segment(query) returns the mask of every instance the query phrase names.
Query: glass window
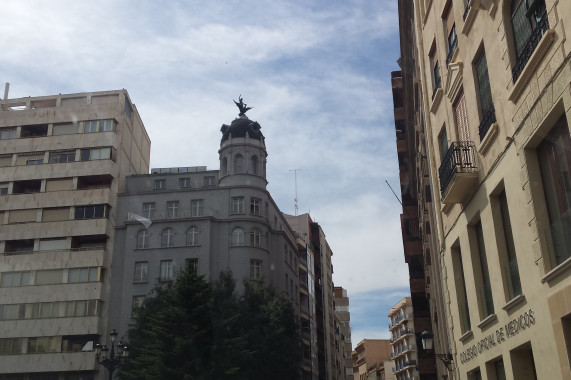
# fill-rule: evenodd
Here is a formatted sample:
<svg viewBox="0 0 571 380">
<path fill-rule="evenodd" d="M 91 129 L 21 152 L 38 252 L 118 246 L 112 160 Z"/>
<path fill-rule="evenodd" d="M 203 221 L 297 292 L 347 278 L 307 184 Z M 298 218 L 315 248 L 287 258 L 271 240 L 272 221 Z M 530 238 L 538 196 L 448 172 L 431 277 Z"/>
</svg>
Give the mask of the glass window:
<svg viewBox="0 0 571 380">
<path fill-rule="evenodd" d="M 170 218 L 175 218 L 179 217 L 179 202 L 177 201 L 171 201 L 167 202 L 167 217 Z"/>
<path fill-rule="evenodd" d="M 185 259 L 187 271 L 190 273 L 197 274 L 198 274 L 198 260 L 197 258 L 194 258 L 190 259 Z"/>
<path fill-rule="evenodd" d="M 260 234 L 260 230 L 255 228 L 251 231 L 250 236 L 250 245 L 254 247 L 260 247 L 261 241 Z"/>
<path fill-rule="evenodd" d="M 31 165 L 42 165 L 43 163 L 43 159 L 31 159 L 26 161 L 26 165 L 30 166 Z"/>
<path fill-rule="evenodd" d="M 0 140 L 15 139 L 17 130 L 16 128 L 1 128 L 0 131 Z"/>
<path fill-rule="evenodd" d="M 199 235 L 198 237 L 199 232 L 198 228 L 193 226 L 188 229 L 187 234 L 187 245 L 190 246 L 194 246 L 199 244 Z"/>
<path fill-rule="evenodd" d="M 204 204 L 203 200 L 192 200 L 191 203 L 191 212 L 193 217 L 203 216 L 204 212 Z"/>
<path fill-rule="evenodd" d="M 483 317 L 484 318 L 494 313 L 494 308 L 491 285 L 488 267 L 486 252 L 484 241 L 484 237 L 481 220 L 474 226 L 476 235 L 477 253 L 478 253 L 477 260 L 478 263 L 474 262 L 473 265 L 479 265 L 479 268 L 474 268 L 475 278 L 479 277 L 476 275 L 479 271 L 481 275 L 481 286 L 484 286 L 478 290 L 480 293 L 479 297 L 482 301 Z"/>
<path fill-rule="evenodd" d="M 522 291 L 516 254 L 508 206 L 505 189 L 498 196 L 499 210 L 501 218 L 497 220 L 500 232 L 497 237 L 498 243 L 502 242 L 502 246 L 498 250 L 500 253 L 500 258 L 502 265 L 502 272 L 506 278 L 505 281 L 507 286 L 509 299 L 511 299 L 522 294 Z"/>
<path fill-rule="evenodd" d="M 179 186 L 182 188 L 190 188 L 190 178 L 183 178 L 179 179 Z"/>
<path fill-rule="evenodd" d="M 111 155 L 111 147 L 106 147 L 104 148 L 99 148 L 81 149 L 80 153 L 81 157 L 81 161 L 98 160 L 108 159 L 112 158 Z"/>
<path fill-rule="evenodd" d="M 154 181 L 154 188 L 155 190 L 159 190 L 166 189 L 166 179 L 159 179 Z"/>
<path fill-rule="evenodd" d="M 84 133 L 89 133 L 106 132 L 115 131 L 115 121 L 110 119 L 102 120 L 84 121 Z"/>
<path fill-rule="evenodd" d="M 173 264 L 172 260 L 164 260 L 160 262 L 160 279 L 163 280 L 172 280 L 174 276 L 173 275 Z"/>
<path fill-rule="evenodd" d="M 258 166 L 258 157 L 254 155 L 251 158 L 251 172 L 254 174 L 259 174 L 258 171 L 259 171 Z"/>
<path fill-rule="evenodd" d="M 211 186 L 215 185 L 215 177 L 213 176 L 205 176 L 204 179 L 204 186 Z"/>
<path fill-rule="evenodd" d="M 134 282 L 136 283 L 147 282 L 148 280 L 148 262 L 137 262 L 135 263 L 135 267 Z"/>
<path fill-rule="evenodd" d="M 240 228 L 235 228 L 232 233 L 232 245 L 235 246 L 240 246 L 244 245 L 244 231 Z"/>
<path fill-rule="evenodd" d="M 133 317 L 137 317 L 139 309 L 140 309 L 143 304 L 145 297 L 146 296 L 134 296 L 132 302 L 132 309 L 131 316 Z"/>
<path fill-rule="evenodd" d="M 260 206 L 261 202 L 260 199 L 254 198 L 252 198 L 251 201 L 251 206 L 250 213 L 254 215 L 260 215 L 261 211 L 260 210 Z"/>
<path fill-rule="evenodd" d="M 571 139 L 568 125 L 565 115 L 563 115 L 536 149 L 539 161 L 545 199 L 550 227 L 550 238 L 548 242 L 552 265 L 557 266 L 571 256 L 571 207 Z"/>
<path fill-rule="evenodd" d="M 232 198 L 232 213 L 235 214 L 243 214 L 244 212 L 244 198 L 242 197 L 234 197 L 236 198 Z"/>
<path fill-rule="evenodd" d="M 49 158 L 49 163 L 63 163 L 74 162 L 75 160 L 75 150 L 71 151 L 61 152 L 54 152 L 50 153 Z"/>
<path fill-rule="evenodd" d="M 108 205 L 90 205 L 88 206 L 75 206 L 75 219 L 86 219 L 107 218 L 108 216 Z"/>
<path fill-rule="evenodd" d="M 171 228 L 167 228 L 162 232 L 161 241 L 161 246 L 164 247 L 173 247 L 174 245 L 174 233 L 172 229 Z"/>
<path fill-rule="evenodd" d="M 149 202 L 151 203 L 144 203 L 143 206 L 143 217 L 147 218 L 148 219 L 154 219 L 155 217 L 155 203 L 153 202 Z"/>
<path fill-rule="evenodd" d="M 250 280 L 260 280 L 262 277 L 262 261 L 260 260 L 250 260 Z"/>
<path fill-rule="evenodd" d="M 137 248 L 141 249 L 145 248 L 149 248 L 150 236 L 150 234 L 148 230 L 140 230 L 137 235 Z"/>
<path fill-rule="evenodd" d="M 98 281 L 99 275 L 99 267 L 88 267 L 86 268 L 75 268 L 69 269 L 68 276 L 68 283 L 92 282 Z"/>
<path fill-rule="evenodd" d="M 242 172 L 243 168 L 243 157 L 241 154 L 237 154 L 234 158 L 234 172 L 237 173 Z"/>
<path fill-rule="evenodd" d="M 5 272 L 1 273 L 1 278 L 0 287 L 15 287 L 31 285 L 31 272 L 26 271 L 24 272 Z"/>
</svg>

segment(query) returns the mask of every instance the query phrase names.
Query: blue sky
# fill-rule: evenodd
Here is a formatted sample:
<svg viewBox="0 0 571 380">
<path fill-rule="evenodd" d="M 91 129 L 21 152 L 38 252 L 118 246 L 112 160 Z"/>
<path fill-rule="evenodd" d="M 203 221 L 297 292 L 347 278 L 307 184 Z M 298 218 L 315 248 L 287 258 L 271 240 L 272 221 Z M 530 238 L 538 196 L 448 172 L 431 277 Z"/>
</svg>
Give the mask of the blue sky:
<svg viewBox="0 0 571 380">
<path fill-rule="evenodd" d="M 265 3 L 250 0 L 209 2 L 183 1 L 100 0 L 96 2 L 65 0 L 43 1 L 22 0 L 5 2 L 0 17 L 0 82 L 11 82 L 10 97 L 36 96 L 78 92 L 127 89 L 143 120 L 152 141 L 151 167 L 206 165 L 210 169 L 217 169 L 220 126 L 233 120 L 238 114 L 232 101 L 241 94 L 248 105 L 254 107 L 247 115 L 261 124 L 268 148 L 268 189 L 283 212 L 293 214 L 295 191 L 292 169 L 298 169 L 298 189 L 299 213 L 308 212 L 323 228 L 333 251 L 334 283 L 349 290 L 354 345 L 364 338 L 388 337 L 387 314 L 391 306 L 408 293 L 408 275 L 402 251 L 399 216 L 400 206 L 386 185 L 385 179 L 398 191 L 398 174 L 390 81 L 390 72 L 398 69 L 396 61 L 399 57 L 397 3 L 391 0 L 274 1 Z"/>
</svg>

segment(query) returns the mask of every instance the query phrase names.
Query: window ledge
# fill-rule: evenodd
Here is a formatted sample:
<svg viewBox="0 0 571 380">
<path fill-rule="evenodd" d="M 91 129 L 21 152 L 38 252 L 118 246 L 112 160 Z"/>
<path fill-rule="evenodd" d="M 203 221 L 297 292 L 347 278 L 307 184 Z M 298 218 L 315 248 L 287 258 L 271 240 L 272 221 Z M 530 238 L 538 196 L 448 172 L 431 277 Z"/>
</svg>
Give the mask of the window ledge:
<svg viewBox="0 0 571 380">
<path fill-rule="evenodd" d="M 492 144 L 496 137 L 498 133 L 498 123 L 494 122 L 491 126 L 483 140 L 482 140 L 478 149 L 478 152 L 483 155 L 487 152 L 489 148 Z"/>
<path fill-rule="evenodd" d="M 547 273 L 547 274 L 541 278 L 541 283 L 549 282 L 565 272 L 569 269 L 571 268 L 571 257 L 570 257 L 562 263 Z"/>
<path fill-rule="evenodd" d="M 511 311 L 521 304 L 525 301 L 525 297 L 523 294 L 517 296 L 512 299 L 502 307 L 502 309 L 509 313 Z"/>
<path fill-rule="evenodd" d="M 489 326 L 495 322 L 497 322 L 497 316 L 494 312 L 493 314 L 491 314 L 483 320 L 476 326 L 482 330 Z"/>
<path fill-rule="evenodd" d="M 470 330 L 468 331 L 462 335 L 459 339 L 460 342 L 464 343 L 473 338 L 473 332 Z"/>
<path fill-rule="evenodd" d="M 470 3 L 470 7 L 468 13 L 465 18 L 463 27 L 462 28 L 461 33 L 467 36 L 471 29 L 476 17 L 477 11 L 476 7 L 472 5 L 477 1 L 471 0 Z"/>
<path fill-rule="evenodd" d="M 430 112 L 433 113 L 435 113 L 440 103 L 441 97 L 442 99 L 443 91 L 441 87 L 439 88 L 438 88 L 436 92 L 430 108 Z"/>
<path fill-rule="evenodd" d="M 511 92 L 507 98 L 514 103 L 518 100 L 524 89 L 535 72 L 541 61 L 554 41 L 555 35 L 554 29 L 548 29 L 535 49 L 528 62 L 513 87 Z"/>
</svg>

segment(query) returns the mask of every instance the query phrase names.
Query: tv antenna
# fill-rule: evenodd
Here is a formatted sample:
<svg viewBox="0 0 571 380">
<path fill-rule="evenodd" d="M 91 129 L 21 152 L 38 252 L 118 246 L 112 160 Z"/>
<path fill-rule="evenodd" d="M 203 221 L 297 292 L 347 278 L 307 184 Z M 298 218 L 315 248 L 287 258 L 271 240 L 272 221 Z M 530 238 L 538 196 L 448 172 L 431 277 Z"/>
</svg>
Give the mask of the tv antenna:
<svg viewBox="0 0 571 380">
<path fill-rule="evenodd" d="M 298 214 L 298 203 L 297 184 L 297 171 L 301 171 L 301 169 L 291 169 L 289 170 L 290 172 L 292 171 L 294 172 L 295 184 L 295 196 L 294 200 L 295 216 L 299 215 Z"/>
</svg>

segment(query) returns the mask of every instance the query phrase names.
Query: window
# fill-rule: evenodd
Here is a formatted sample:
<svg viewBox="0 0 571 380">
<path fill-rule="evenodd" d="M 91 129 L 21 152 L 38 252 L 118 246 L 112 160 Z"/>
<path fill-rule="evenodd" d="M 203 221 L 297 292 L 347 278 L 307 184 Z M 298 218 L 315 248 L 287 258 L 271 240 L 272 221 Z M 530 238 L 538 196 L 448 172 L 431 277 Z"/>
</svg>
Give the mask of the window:
<svg viewBox="0 0 571 380">
<path fill-rule="evenodd" d="M 235 173 L 239 173 L 242 172 L 243 168 L 243 157 L 241 154 L 237 154 L 234 158 L 234 171 Z"/>
<path fill-rule="evenodd" d="M 254 215 L 260 215 L 260 206 L 261 202 L 260 199 L 254 198 L 251 199 L 250 209 L 250 213 Z"/>
<path fill-rule="evenodd" d="M 198 236 L 199 232 L 197 227 L 192 226 L 188 229 L 187 234 L 187 245 L 190 246 L 195 246 L 199 244 L 199 240 Z"/>
<path fill-rule="evenodd" d="M 0 320 L 11 320 L 24 319 L 25 315 L 26 305 L 24 304 L 9 304 L 5 305 L 0 305 Z"/>
<path fill-rule="evenodd" d="M 485 52 L 482 52 L 481 57 L 476 62 L 475 66 L 478 85 L 478 94 L 480 102 L 480 114 L 482 118 L 479 128 L 480 141 L 482 141 L 490 127 L 496 120 L 495 111 L 493 103 L 487 64 Z"/>
<path fill-rule="evenodd" d="M 443 21 L 447 40 L 447 52 L 448 50 L 446 61 L 446 65 L 448 66 L 452 59 L 457 47 L 457 37 L 454 20 L 452 2 L 449 2 L 449 6 L 445 13 L 446 14 Z"/>
<path fill-rule="evenodd" d="M 441 162 L 444 162 L 444 160 L 447 154 L 449 146 L 448 145 L 448 141 L 446 128 L 444 125 L 438 137 L 439 142 L 440 154 L 441 158 Z"/>
<path fill-rule="evenodd" d="M 244 245 L 244 232 L 241 228 L 237 227 L 239 228 L 235 228 L 232 233 L 232 245 L 235 246 L 240 246 Z"/>
<path fill-rule="evenodd" d="M 132 116 L 133 110 L 129 100 L 128 100 L 126 96 L 125 95 L 125 100 L 124 109 L 126 118 L 130 121 L 132 120 Z"/>
<path fill-rule="evenodd" d="M 453 105 L 454 110 L 455 114 L 455 118 L 457 134 L 457 141 L 471 141 L 469 129 L 469 122 L 467 109 L 466 104 L 465 96 L 463 91 L 461 91 Z M 428 192 L 431 189 L 427 188 Z M 447 151 L 447 145 L 445 149 Z"/>
<path fill-rule="evenodd" d="M 114 149 L 110 147 L 104 147 L 102 148 L 98 148 L 80 149 L 80 155 L 81 161 L 101 160 L 108 159 L 112 159 L 112 152 Z"/>
<path fill-rule="evenodd" d="M 190 188 L 190 178 L 180 178 L 179 181 L 179 187 L 184 188 Z"/>
<path fill-rule="evenodd" d="M 42 303 L 36 303 L 32 304 L 32 312 L 31 316 L 33 319 L 40 318 L 55 318 L 59 317 L 60 302 L 44 302 Z"/>
<path fill-rule="evenodd" d="M 52 130 L 52 135 L 56 136 L 57 135 L 65 135 L 74 134 L 78 133 L 78 127 L 77 123 L 57 123 L 59 124 L 54 124 Z"/>
<path fill-rule="evenodd" d="M 211 186 L 215 185 L 215 177 L 213 176 L 205 176 L 204 179 L 204 186 Z"/>
<path fill-rule="evenodd" d="M 437 56 L 436 46 L 434 42 L 429 54 L 432 80 L 433 84 L 433 90 L 432 98 L 433 100 L 439 87 L 441 89 L 441 79 L 439 69 L 439 65 Z"/>
<path fill-rule="evenodd" d="M 204 204 L 203 200 L 192 200 L 191 203 L 191 216 L 195 217 L 202 216 L 203 216 L 204 210 Z"/>
<path fill-rule="evenodd" d="M 173 247 L 174 245 L 174 233 L 172 229 L 171 228 L 167 228 L 162 232 L 161 239 L 161 246 L 164 247 Z"/>
<path fill-rule="evenodd" d="M 101 120 L 87 121 L 84 122 L 84 130 L 83 128 L 84 133 L 89 133 L 106 132 L 115 131 L 115 121 L 110 119 L 105 120 Z"/>
<path fill-rule="evenodd" d="M 512 363 L 513 379 L 522 380 L 538 380 L 532 347 L 530 342 L 528 342 L 510 351 L 511 363 Z"/>
<path fill-rule="evenodd" d="M 75 268 L 69 269 L 68 283 L 94 282 L 98 281 L 100 274 L 100 267 L 88 267 L 84 268 Z"/>
<path fill-rule="evenodd" d="M 160 280 L 172 280 L 174 276 L 173 275 L 173 264 L 172 260 L 164 260 L 160 262 Z"/>
<path fill-rule="evenodd" d="M 31 285 L 31 271 L 20 271 L 18 272 L 5 272 L 1 273 L 1 280 L 0 287 L 15 287 Z"/>
<path fill-rule="evenodd" d="M 131 316 L 133 317 L 137 317 L 138 315 L 139 310 L 142 306 L 144 302 L 145 296 L 139 296 L 133 296 L 132 303 Z"/>
<path fill-rule="evenodd" d="M 262 278 L 262 261 L 260 260 L 250 260 L 250 280 L 261 280 Z"/>
<path fill-rule="evenodd" d="M 54 152 L 50 153 L 49 158 L 49 163 L 63 163 L 74 162 L 75 160 L 75 150 L 71 151 L 59 152 Z"/>
<path fill-rule="evenodd" d="M 148 280 L 148 262 L 136 262 L 135 264 L 134 283 L 138 283 L 147 282 Z"/>
<path fill-rule="evenodd" d="M 256 228 L 255 228 L 251 231 L 250 236 L 250 245 L 254 247 L 260 247 L 261 243 L 260 232 L 260 230 Z"/>
<path fill-rule="evenodd" d="M 552 267 L 557 266 L 570 257 L 571 252 L 571 207 L 571 140 L 568 123 L 564 114 L 536 149 L 539 162 L 549 225 L 548 234 L 548 245 Z"/>
<path fill-rule="evenodd" d="M 2 338 L 4 339 L 0 339 L 0 355 L 21 354 L 22 352 L 22 338 Z"/>
<path fill-rule="evenodd" d="M 49 270 L 42 270 L 36 272 L 35 280 L 34 284 L 37 285 L 62 284 L 63 280 L 63 269 L 51 269 Z"/>
<path fill-rule="evenodd" d="M 160 179 L 154 181 L 154 190 L 161 190 L 166 189 L 166 179 Z"/>
<path fill-rule="evenodd" d="M 101 306 L 99 300 L 80 300 L 76 301 L 69 301 L 65 303 L 65 317 L 74 317 L 95 316 L 100 315 L 100 310 Z"/>
<path fill-rule="evenodd" d="M 472 260 L 477 291 L 479 292 L 478 299 L 480 300 L 482 311 L 481 315 L 482 319 L 494 313 L 494 308 L 491 285 L 484 241 L 484 236 L 482 226 L 482 222 L 478 221 L 474 226 L 475 240 L 472 244 L 476 244 L 476 247 L 470 247 L 477 252 L 472 252 Z"/>
<path fill-rule="evenodd" d="M 30 159 L 26 161 L 26 165 L 30 166 L 31 165 L 39 165 L 43 164 L 43 158 L 41 159 Z"/>
<path fill-rule="evenodd" d="M 198 274 L 198 259 L 196 258 L 190 258 L 192 259 L 187 259 L 185 260 L 186 266 L 186 270 L 190 273 L 194 274 Z"/>
<path fill-rule="evenodd" d="M 137 235 L 137 247 L 138 249 L 149 248 L 150 236 L 150 234 L 148 230 L 140 230 Z"/>
<path fill-rule="evenodd" d="M 170 218 L 175 218 L 179 217 L 179 202 L 177 201 L 171 201 L 167 202 L 167 217 Z"/>
<path fill-rule="evenodd" d="M 493 208 L 495 229 L 502 276 L 504 281 L 504 285 L 507 292 L 508 299 L 512 299 L 517 296 L 522 294 L 522 291 L 516 254 L 506 194 L 505 190 L 502 190 L 497 196 L 491 199 Z"/>
<path fill-rule="evenodd" d="M 457 241 L 451 250 L 452 261 L 453 267 L 454 283 L 456 290 L 456 301 L 460 318 L 460 322 L 461 332 L 464 333 L 471 330 L 470 314 L 465 283 L 462 255 L 459 244 Z"/>
<path fill-rule="evenodd" d="M 143 217 L 147 218 L 148 219 L 154 219 L 155 217 L 155 203 L 153 202 L 149 202 L 151 203 L 143 203 Z"/>
<path fill-rule="evenodd" d="M 44 353 L 57 352 L 58 348 L 57 346 L 58 341 L 56 337 L 32 337 L 28 339 L 28 343 L 27 352 L 28 354 L 33 353 Z"/>
<path fill-rule="evenodd" d="M 1 128 L 0 131 L 0 140 L 15 139 L 17 130 L 16 128 Z"/>
<path fill-rule="evenodd" d="M 511 19 L 516 58 L 516 63 L 512 69 L 512 77 L 514 84 L 520 75 L 546 30 L 549 28 L 545 2 L 544 0 L 512 0 L 511 9 L 512 14 Z"/>
<path fill-rule="evenodd" d="M 242 197 L 234 197 L 236 198 L 232 198 L 232 213 L 235 214 L 243 214 L 244 212 L 244 198 Z"/>
<path fill-rule="evenodd" d="M 91 219 L 104 218 L 108 218 L 109 210 L 109 205 L 91 205 L 87 206 L 75 206 L 75 219 Z"/>
<path fill-rule="evenodd" d="M 8 193 L 8 183 L 0 183 L 0 195 L 7 195 Z"/>
<path fill-rule="evenodd" d="M 251 158 L 251 172 L 254 174 L 259 174 L 258 171 L 259 171 L 258 166 L 259 168 L 258 161 L 258 157 L 255 155 L 254 154 Z"/>
</svg>

